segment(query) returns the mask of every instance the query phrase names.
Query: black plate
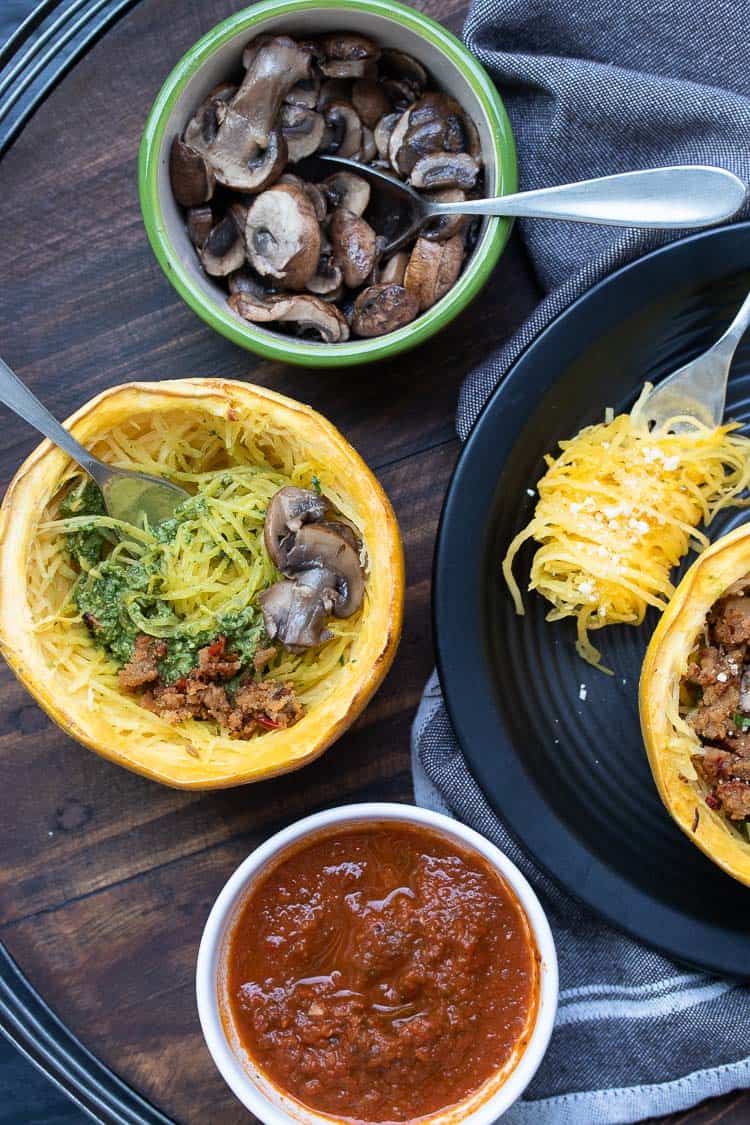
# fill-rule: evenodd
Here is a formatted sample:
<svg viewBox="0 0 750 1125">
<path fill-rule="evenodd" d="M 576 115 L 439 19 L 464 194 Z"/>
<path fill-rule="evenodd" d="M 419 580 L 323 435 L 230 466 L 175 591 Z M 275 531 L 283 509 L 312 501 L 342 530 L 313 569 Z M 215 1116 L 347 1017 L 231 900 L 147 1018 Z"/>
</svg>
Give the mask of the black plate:
<svg viewBox="0 0 750 1125">
<path fill-rule="evenodd" d="M 528 348 L 485 407 L 463 450 L 445 502 L 435 555 L 434 608 L 439 673 L 451 718 L 470 766 L 490 801 L 515 836 L 557 882 L 615 924 L 683 962 L 728 975 L 750 977 L 750 891 L 715 867 L 674 825 L 658 798 L 642 745 L 637 708 L 637 684 L 642 657 L 657 618 L 652 613 L 641 628 L 613 627 L 594 636 L 615 678 L 596 671 L 576 655 L 573 623 L 546 623 L 547 603 L 537 595 L 525 595 L 526 616 L 516 617 L 499 568 L 511 538 L 530 519 L 535 499 L 527 494 L 543 473 L 543 455 L 587 424 L 602 420 L 605 406 L 629 410 L 646 377 L 655 382 L 712 344 L 750 287 L 750 223 L 687 238 L 619 271 L 578 300 Z M 726 412 L 741 421 L 750 423 L 750 341 L 736 354 Z M 719 515 L 709 531 L 713 538 L 748 518 L 747 513 L 732 511 Z M 515 561 L 522 589 L 533 547 L 528 545 Z"/>
</svg>

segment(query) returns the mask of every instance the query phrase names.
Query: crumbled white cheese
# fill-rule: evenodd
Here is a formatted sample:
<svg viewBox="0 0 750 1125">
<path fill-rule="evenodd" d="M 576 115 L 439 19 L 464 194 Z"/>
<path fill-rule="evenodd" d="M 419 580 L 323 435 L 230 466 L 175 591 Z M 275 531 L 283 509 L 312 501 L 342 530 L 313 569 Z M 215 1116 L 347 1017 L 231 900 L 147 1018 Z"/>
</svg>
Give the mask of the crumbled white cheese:
<svg viewBox="0 0 750 1125">
<path fill-rule="evenodd" d="M 585 683 L 581 683 L 579 689 L 579 699 L 582 701 L 586 701 L 587 695 L 587 688 Z"/>
<path fill-rule="evenodd" d="M 679 467 L 680 461 L 679 456 L 674 456 L 664 459 L 664 469 L 667 471 L 675 471 Z"/>
<path fill-rule="evenodd" d="M 526 493 L 529 497 L 533 497 L 535 494 L 535 490 L 530 488 L 526 488 Z"/>
<path fill-rule="evenodd" d="M 649 531 L 650 527 L 649 523 L 645 520 L 641 519 L 631 518 L 628 522 L 628 526 L 633 530 L 642 535 Z"/>
<path fill-rule="evenodd" d="M 721 683 L 726 683 L 728 679 L 728 676 L 726 672 L 719 672 L 717 675 L 717 681 Z"/>
<path fill-rule="evenodd" d="M 589 596 L 594 592 L 595 586 L 593 581 L 587 579 L 578 583 L 578 591 L 585 596 Z"/>
</svg>

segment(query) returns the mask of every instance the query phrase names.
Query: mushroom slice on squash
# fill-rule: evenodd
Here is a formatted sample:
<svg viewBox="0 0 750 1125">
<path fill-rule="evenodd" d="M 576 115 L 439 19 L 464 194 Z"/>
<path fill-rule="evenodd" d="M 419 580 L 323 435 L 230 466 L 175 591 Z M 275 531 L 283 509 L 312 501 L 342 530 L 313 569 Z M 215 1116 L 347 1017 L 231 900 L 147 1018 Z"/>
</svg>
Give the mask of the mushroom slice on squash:
<svg viewBox="0 0 750 1125">
<path fill-rule="evenodd" d="M 280 107 L 287 93 L 300 82 L 312 76 L 312 54 L 286 35 L 265 40 L 252 54 L 244 79 L 230 104 L 233 111 L 245 118 L 250 138 L 261 148 L 265 148 L 275 127 Z"/>
<path fill-rule="evenodd" d="M 281 131 L 287 146 L 288 160 L 293 163 L 297 162 L 314 153 L 322 141 L 325 129 L 325 122 L 323 116 L 314 110 L 302 106 L 285 104 L 281 107 L 280 115 Z"/>
<path fill-rule="evenodd" d="M 343 342 L 349 338 L 349 328 L 347 320 L 337 307 L 311 294 L 276 295 L 265 298 L 241 291 L 229 296 L 228 305 L 243 318 L 254 323 L 293 324 L 300 332 L 313 332 L 325 343 Z"/>
<path fill-rule="evenodd" d="M 205 272 L 212 276 L 225 276 L 241 268 L 245 262 L 246 252 L 242 225 L 245 209 L 237 204 L 230 209 L 219 223 L 213 227 L 198 251 L 200 260 Z"/>
<path fill-rule="evenodd" d="M 258 599 L 263 615 L 266 632 L 271 640 L 277 640 L 291 652 L 300 652 L 319 645 L 332 638 L 333 634 L 325 626 L 338 598 L 335 584 L 337 576 L 320 568 L 311 570 L 294 581 L 287 579 L 279 581 L 259 594 Z"/>
<path fill-rule="evenodd" d="M 209 201 L 213 194 L 216 180 L 211 167 L 203 156 L 179 137 L 175 136 L 170 151 L 169 172 L 172 191 L 177 202 L 186 207 L 193 207 Z"/>
<path fill-rule="evenodd" d="M 384 335 L 404 326 L 415 319 L 419 311 L 419 304 L 417 296 L 400 284 L 386 283 L 380 283 L 369 286 L 360 293 L 355 301 L 352 317 L 352 330 L 355 335 L 362 337 L 374 337 Z"/>
<path fill-rule="evenodd" d="M 333 209 L 342 207 L 360 217 L 369 205 L 371 190 L 368 181 L 355 173 L 346 171 L 340 171 L 329 176 L 317 185 L 325 195 Z"/>
<path fill-rule="evenodd" d="M 288 552 L 296 534 L 304 524 L 324 520 L 328 507 L 327 501 L 317 493 L 311 490 L 289 485 L 276 490 L 268 505 L 264 521 L 264 542 L 270 558 L 274 564 L 280 571 L 284 572 L 287 564 Z"/>
<path fill-rule="evenodd" d="M 338 596 L 333 608 L 334 616 L 341 618 L 349 617 L 359 609 L 364 595 L 364 576 L 358 552 L 352 545 L 348 536 L 344 536 L 333 526 L 325 522 L 311 522 L 303 525 L 295 535 L 293 544 L 288 551 L 284 573 L 288 575 L 303 573 L 318 568 L 337 576 L 336 588 Z"/>
<path fill-rule="evenodd" d="M 286 184 L 276 186 L 258 195 L 248 213 L 245 234 L 248 257 L 253 268 L 262 276 L 271 276 L 290 289 L 301 290 L 316 271 L 320 254 L 320 229 L 313 205 L 304 191 L 293 185 Z"/>
<path fill-rule="evenodd" d="M 430 190 L 448 188 L 460 188 L 467 191 L 475 186 L 480 167 L 473 157 L 466 153 L 451 153 L 442 151 L 422 157 L 414 164 L 409 181 L 414 188 L 421 190 Z"/>
<path fill-rule="evenodd" d="M 460 236 L 456 236 L 444 242 L 435 242 L 422 237 L 418 238 L 413 249 L 405 272 L 404 285 L 417 299 L 420 311 L 424 311 L 445 295 L 455 282 L 459 275 L 464 257 L 464 245 Z"/>
<path fill-rule="evenodd" d="M 376 235 L 371 226 L 361 217 L 340 206 L 334 213 L 330 223 L 329 233 L 335 260 L 342 272 L 345 283 L 350 289 L 362 284 L 371 272 L 375 263 L 377 247 Z"/>
</svg>

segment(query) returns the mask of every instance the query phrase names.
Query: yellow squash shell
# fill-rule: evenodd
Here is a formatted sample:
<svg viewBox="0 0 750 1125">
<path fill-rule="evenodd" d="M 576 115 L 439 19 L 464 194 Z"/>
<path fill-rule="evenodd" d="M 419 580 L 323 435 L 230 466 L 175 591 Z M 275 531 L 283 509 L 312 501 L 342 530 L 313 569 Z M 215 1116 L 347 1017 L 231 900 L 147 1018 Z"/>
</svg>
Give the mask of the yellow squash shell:
<svg viewBox="0 0 750 1125">
<path fill-rule="evenodd" d="M 330 689 L 293 727 L 226 744 L 216 752 L 196 754 L 179 723 L 140 740 L 133 728 L 134 702 L 111 691 L 108 706 L 92 705 L 85 683 L 73 682 L 72 671 L 51 661 L 33 614 L 31 593 L 43 581 L 34 547 L 40 523 L 49 518 L 49 506 L 60 486 L 71 474 L 71 460 L 47 441 L 36 448 L 15 476 L 0 509 L 0 648 L 11 668 L 45 710 L 70 736 L 109 760 L 152 779 L 174 787 L 190 789 L 220 788 L 255 781 L 298 768 L 320 755 L 350 726 L 377 690 L 393 660 L 401 631 L 404 589 L 403 551 L 397 523 L 388 499 L 368 467 L 333 425 L 307 406 L 260 387 L 239 382 L 208 379 L 189 379 L 156 383 L 131 383 L 108 390 L 82 407 L 65 423 L 80 442 L 104 459 L 113 459 L 107 436 L 125 425 L 132 434 L 181 422 L 208 426 L 230 419 L 242 441 L 243 427 L 252 428 L 254 445 L 262 450 L 283 448 L 312 466 L 324 489 L 357 525 L 367 552 L 366 595 L 350 661 L 332 672 Z"/>
<path fill-rule="evenodd" d="M 662 617 L 648 647 L 641 673 L 639 697 L 642 732 L 652 772 L 661 798 L 670 814 L 688 838 L 724 871 L 746 885 L 750 885 L 750 842 L 730 820 L 707 805 L 691 757 L 700 746 L 699 738 L 679 713 L 680 682 L 686 671 L 690 655 L 702 633 L 707 613 L 730 585 L 750 572 L 750 526 L 744 526 L 718 540 L 702 553 L 685 574 Z"/>
</svg>

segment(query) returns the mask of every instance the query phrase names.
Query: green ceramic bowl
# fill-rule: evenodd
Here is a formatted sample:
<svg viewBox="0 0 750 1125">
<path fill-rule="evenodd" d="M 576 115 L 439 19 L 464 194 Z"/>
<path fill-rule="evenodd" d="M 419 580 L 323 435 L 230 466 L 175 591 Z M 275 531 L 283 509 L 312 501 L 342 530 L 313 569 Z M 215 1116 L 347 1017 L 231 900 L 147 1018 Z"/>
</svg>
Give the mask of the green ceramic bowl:
<svg viewBox="0 0 750 1125">
<path fill-rule="evenodd" d="M 237 69 L 244 45 L 258 34 L 271 32 L 301 37 L 329 31 L 358 31 L 386 47 L 397 47 L 415 56 L 429 69 L 437 85 L 455 98 L 473 118 L 479 130 L 485 167 L 485 185 L 488 195 L 510 193 L 517 189 L 516 154 L 510 124 L 499 94 L 484 69 L 453 35 L 426 15 L 391 0 L 264 0 L 251 8 L 234 14 L 207 33 L 183 57 L 166 80 L 150 112 L 140 146 L 138 175 L 141 208 L 150 243 L 163 271 L 190 307 L 212 327 L 239 345 L 276 360 L 318 367 L 343 366 L 383 359 L 423 342 L 454 318 L 480 290 L 497 261 L 509 235 L 510 221 L 496 218 L 484 219 L 477 245 L 455 286 L 438 302 L 409 325 L 383 337 L 330 344 L 299 340 L 241 320 L 227 305 L 225 291 L 203 273 L 170 188 L 167 156 L 174 136 L 182 131 L 193 110 L 216 84 Z"/>
</svg>

